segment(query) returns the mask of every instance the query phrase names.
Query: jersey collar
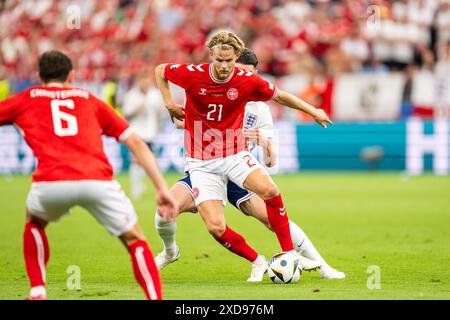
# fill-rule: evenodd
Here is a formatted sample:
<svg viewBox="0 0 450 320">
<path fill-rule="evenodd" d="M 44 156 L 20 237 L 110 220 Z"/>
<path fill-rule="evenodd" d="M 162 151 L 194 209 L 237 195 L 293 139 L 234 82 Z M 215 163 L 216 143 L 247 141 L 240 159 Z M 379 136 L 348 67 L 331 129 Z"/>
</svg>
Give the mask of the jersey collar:
<svg viewBox="0 0 450 320">
<path fill-rule="evenodd" d="M 233 77 L 235 69 L 233 67 L 233 69 L 229 76 L 224 80 L 220 80 L 215 77 L 213 71 L 213 65 L 211 62 L 209 65 L 209 73 L 210 77 L 214 82 L 219 83 L 227 83 Z"/>
</svg>

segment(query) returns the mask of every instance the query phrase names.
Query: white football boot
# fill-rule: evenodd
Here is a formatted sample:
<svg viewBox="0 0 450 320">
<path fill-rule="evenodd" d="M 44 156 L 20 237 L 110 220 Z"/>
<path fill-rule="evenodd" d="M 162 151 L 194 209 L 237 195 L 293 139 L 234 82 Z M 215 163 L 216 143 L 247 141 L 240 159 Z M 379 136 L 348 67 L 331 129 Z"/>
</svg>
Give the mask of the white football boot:
<svg viewBox="0 0 450 320">
<path fill-rule="evenodd" d="M 28 300 L 47 300 L 46 291 L 45 287 L 43 286 L 39 286 L 31 288 L 29 296 L 25 299 Z"/>
<path fill-rule="evenodd" d="M 268 264 L 267 260 L 264 256 L 260 255 L 259 254 L 257 258 L 252 264 L 252 268 L 250 277 L 246 280 L 249 282 L 259 282 L 263 280 L 263 277 L 265 273 L 266 273 L 268 268 Z"/>
<path fill-rule="evenodd" d="M 176 253 L 173 255 L 168 255 L 165 250 L 160 253 L 154 258 L 156 266 L 157 266 L 158 270 L 160 270 L 169 264 L 174 262 L 178 260 L 180 256 L 180 251 L 178 245 L 176 248 Z"/>
<path fill-rule="evenodd" d="M 327 264 L 325 264 L 320 267 L 320 274 L 322 278 L 327 279 L 344 279 L 345 277 L 345 273 L 338 271 L 334 269 L 330 266 Z"/>
<path fill-rule="evenodd" d="M 322 265 L 323 263 L 319 261 L 312 260 L 305 257 L 298 253 L 297 254 L 299 258 L 299 268 L 300 268 L 305 271 L 315 271 L 319 269 Z"/>
</svg>

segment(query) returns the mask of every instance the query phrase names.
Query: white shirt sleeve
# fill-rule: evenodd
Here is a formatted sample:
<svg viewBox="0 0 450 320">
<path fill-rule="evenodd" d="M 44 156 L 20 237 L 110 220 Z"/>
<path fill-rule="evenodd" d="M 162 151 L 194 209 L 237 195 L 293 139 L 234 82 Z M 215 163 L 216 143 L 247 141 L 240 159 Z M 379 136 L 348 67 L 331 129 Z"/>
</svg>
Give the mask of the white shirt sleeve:
<svg viewBox="0 0 450 320">
<path fill-rule="evenodd" d="M 272 139 L 274 135 L 273 130 L 273 121 L 269 106 L 266 104 L 262 102 L 258 102 L 258 121 L 257 126 L 260 131 L 268 138 Z"/>
</svg>

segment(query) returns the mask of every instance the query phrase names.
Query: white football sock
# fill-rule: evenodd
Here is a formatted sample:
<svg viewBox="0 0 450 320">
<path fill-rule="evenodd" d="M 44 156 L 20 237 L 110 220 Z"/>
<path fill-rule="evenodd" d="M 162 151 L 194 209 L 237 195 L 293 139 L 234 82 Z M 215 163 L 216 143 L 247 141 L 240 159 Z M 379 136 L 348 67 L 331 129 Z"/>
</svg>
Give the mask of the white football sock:
<svg viewBox="0 0 450 320">
<path fill-rule="evenodd" d="M 295 250 L 302 255 L 307 258 L 312 260 L 321 262 L 326 265 L 325 261 L 322 257 L 309 239 L 304 232 L 298 225 L 293 222 L 289 220 L 289 225 L 292 239 Z"/>
<path fill-rule="evenodd" d="M 166 253 L 170 256 L 176 255 L 176 230 L 177 228 L 176 221 L 170 221 L 170 222 L 163 220 L 159 214 L 155 211 L 155 226 L 156 230 L 164 245 L 164 249 Z"/>
</svg>

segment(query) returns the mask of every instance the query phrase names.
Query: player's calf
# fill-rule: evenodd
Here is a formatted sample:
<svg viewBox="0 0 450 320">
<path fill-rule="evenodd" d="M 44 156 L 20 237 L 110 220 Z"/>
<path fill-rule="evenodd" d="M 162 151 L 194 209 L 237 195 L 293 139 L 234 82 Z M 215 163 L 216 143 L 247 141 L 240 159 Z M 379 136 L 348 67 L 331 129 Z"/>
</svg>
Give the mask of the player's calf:
<svg viewBox="0 0 450 320">
<path fill-rule="evenodd" d="M 139 225 L 137 223 L 131 230 L 123 234 L 119 237 L 127 247 L 131 256 L 134 274 L 136 279 L 145 292 L 147 299 L 152 300 L 162 300 L 161 283 L 158 269 L 155 263 L 153 255 L 143 234 Z"/>
<path fill-rule="evenodd" d="M 23 235 L 23 250 L 27 273 L 29 278 L 31 287 L 29 299 L 37 299 L 41 300 L 46 299 L 45 283 L 46 281 L 46 266 L 48 262 L 50 253 L 48 242 L 45 231 L 39 224 L 30 221 L 26 223 Z"/>
<path fill-rule="evenodd" d="M 227 226 L 224 233 L 218 238 L 215 239 L 230 251 L 244 258 L 253 263 L 258 257 L 258 253 L 246 243 L 245 239 L 241 235 L 237 233 Z"/>
<path fill-rule="evenodd" d="M 146 241 L 139 240 L 130 245 L 129 250 L 132 260 L 133 269 L 136 279 L 143 289 L 148 300 L 162 300 L 161 283 L 159 273 L 154 260 L 153 255 Z"/>
<path fill-rule="evenodd" d="M 266 204 L 268 220 L 274 231 L 277 237 L 281 247 L 283 251 L 290 251 L 294 250 L 290 231 L 289 222 L 286 209 L 283 202 L 281 195 L 280 194 L 273 198 L 264 200 Z"/>
<path fill-rule="evenodd" d="M 245 214 L 249 216 L 251 216 L 257 219 L 262 223 L 271 231 L 273 231 L 268 219 L 266 205 L 264 201 L 258 196 L 256 195 L 245 201 L 240 204 L 239 209 Z"/>
</svg>

